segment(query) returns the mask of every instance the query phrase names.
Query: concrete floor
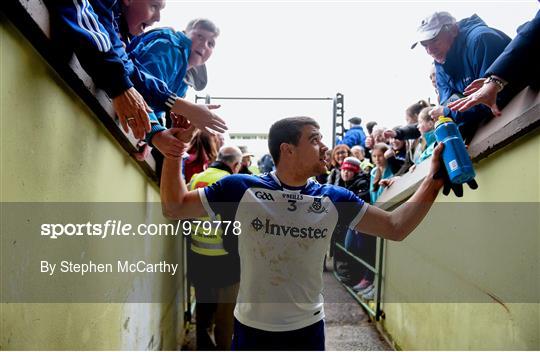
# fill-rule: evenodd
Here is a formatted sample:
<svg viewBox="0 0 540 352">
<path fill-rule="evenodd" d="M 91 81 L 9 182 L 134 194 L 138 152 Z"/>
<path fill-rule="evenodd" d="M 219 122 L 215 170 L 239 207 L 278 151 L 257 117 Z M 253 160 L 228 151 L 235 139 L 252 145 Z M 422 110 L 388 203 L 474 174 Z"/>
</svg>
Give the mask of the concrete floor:
<svg viewBox="0 0 540 352">
<path fill-rule="evenodd" d="M 335 278 L 331 272 L 325 272 L 323 275 L 325 287 L 323 291 L 325 299 L 326 350 L 348 351 L 351 350 L 392 350 L 376 329 L 373 323 L 370 322 L 368 316 L 360 306 Z M 181 350 L 195 350 L 195 327 L 193 324 L 188 332 Z"/>
<path fill-rule="evenodd" d="M 368 315 L 335 278 L 331 272 L 324 272 L 324 289 L 323 293 L 325 298 L 326 348 L 328 350 L 346 351 L 353 350 L 392 350 L 369 319 Z"/>
</svg>

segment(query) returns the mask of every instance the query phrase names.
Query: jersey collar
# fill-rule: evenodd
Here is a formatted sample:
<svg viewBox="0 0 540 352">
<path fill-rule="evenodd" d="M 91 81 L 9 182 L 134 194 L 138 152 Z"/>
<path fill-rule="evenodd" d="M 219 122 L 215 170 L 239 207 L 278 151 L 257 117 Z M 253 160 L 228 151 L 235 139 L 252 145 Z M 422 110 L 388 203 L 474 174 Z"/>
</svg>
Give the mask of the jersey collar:
<svg viewBox="0 0 540 352">
<path fill-rule="evenodd" d="M 308 187 L 313 181 L 310 179 L 308 179 L 306 184 L 301 186 L 296 187 L 294 186 L 290 186 L 285 184 L 280 181 L 276 174 L 276 170 L 269 172 L 269 174 L 280 187 L 284 190 L 300 193 Z"/>
</svg>

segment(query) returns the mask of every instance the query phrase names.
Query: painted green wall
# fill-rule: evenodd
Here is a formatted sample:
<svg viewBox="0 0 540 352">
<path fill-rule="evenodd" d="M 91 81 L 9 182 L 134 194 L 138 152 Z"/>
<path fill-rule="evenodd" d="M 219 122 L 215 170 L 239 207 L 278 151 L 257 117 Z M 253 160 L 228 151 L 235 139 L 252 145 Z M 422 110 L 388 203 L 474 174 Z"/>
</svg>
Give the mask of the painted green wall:
<svg viewBox="0 0 540 352">
<path fill-rule="evenodd" d="M 1 15 L 0 40 L 0 68 L 1 194 L 1 202 L 79 202 L 95 204 L 95 210 L 100 208 L 99 202 L 129 202 L 135 209 L 131 215 L 148 223 L 162 223 L 166 221 L 156 207 L 145 207 L 150 202 L 159 203 L 159 190 L 112 137 L 92 113 L 5 18 Z M 122 274 L 112 294 L 128 297 L 139 289 L 160 290 L 161 303 L 70 303 L 20 303 L 2 304 L 0 349 L 108 349 L 175 349 L 182 338 L 182 306 L 182 274 L 178 275 L 170 282 L 153 275 Z M 6 260 L 19 260 L 21 264 L 14 273 L 26 279 L 43 280 L 43 274 L 25 264 L 46 252 L 51 255 L 80 255 L 100 261 L 115 255 L 129 259 L 136 259 L 142 256 L 149 261 L 165 260 L 181 263 L 181 242 L 173 239 L 105 242 L 88 240 L 57 242 L 64 244 L 56 249 L 40 248 L 36 244 L 37 235 L 22 231 L 9 231 L 8 225 L 2 224 L 2 244 L 10 246 Z M 98 280 L 65 289 L 83 292 L 87 285 L 100 285 Z M 37 223 L 43 214 L 28 214 L 28 223 Z"/>
<path fill-rule="evenodd" d="M 539 220 L 540 182 L 540 134 L 536 131 L 475 164 L 479 189 L 475 191 L 466 190 L 463 200 L 441 195 L 426 220 L 402 243 L 386 243 L 384 294 L 385 329 L 400 349 L 444 350 L 536 350 L 540 349 L 540 308 L 538 303 L 540 280 L 540 224 Z"/>
</svg>

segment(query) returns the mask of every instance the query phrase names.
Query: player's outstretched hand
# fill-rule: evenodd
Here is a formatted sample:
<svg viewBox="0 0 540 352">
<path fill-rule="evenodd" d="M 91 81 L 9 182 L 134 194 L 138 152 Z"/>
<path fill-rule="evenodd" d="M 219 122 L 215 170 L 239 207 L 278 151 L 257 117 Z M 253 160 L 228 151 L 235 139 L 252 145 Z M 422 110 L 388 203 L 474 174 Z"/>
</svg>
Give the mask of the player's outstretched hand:
<svg viewBox="0 0 540 352">
<path fill-rule="evenodd" d="M 444 164 L 442 161 L 442 151 L 444 147 L 444 143 L 439 143 L 435 149 L 433 155 L 432 159 L 431 172 L 433 178 L 443 183 L 443 193 L 446 197 L 450 193 L 451 189 L 458 198 L 463 196 L 463 184 L 456 184 L 451 182 L 448 173 Z M 472 190 L 479 188 L 477 182 L 473 179 L 467 183 Z"/>
</svg>

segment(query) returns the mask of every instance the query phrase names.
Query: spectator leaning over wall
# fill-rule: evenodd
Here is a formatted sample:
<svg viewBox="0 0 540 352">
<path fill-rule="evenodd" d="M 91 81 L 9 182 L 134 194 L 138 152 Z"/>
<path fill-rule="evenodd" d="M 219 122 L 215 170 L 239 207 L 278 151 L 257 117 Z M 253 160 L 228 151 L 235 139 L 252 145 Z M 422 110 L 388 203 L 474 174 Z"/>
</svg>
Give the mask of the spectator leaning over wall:
<svg viewBox="0 0 540 352">
<path fill-rule="evenodd" d="M 466 87 L 476 79 L 484 76 L 488 68 L 503 51 L 510 41 L 509 37 L 501 31 L 489 27 L 476 15 L 464 19 L 458 22 L 447 12 L 436 12 L 422 20 L 417 30 L 417 37 L 412 47 L 413 48 L 420 42 L 435 62 L 437 86 L 441 105 L 432 110 L 431 115 L 434 119 L 441 115 L 452 117 L 460 127 L 465 141 L 470 141 L 479 124 L 486 119 L 493 116 L 489 108 L 482 106 L 478 106 L 466 112 L 458 112 L 452 111 L 446 106 L 451 102 L 461 98 Z"/>
<path fill-rule="evenodd" d="M 141 71 L 146 72 L 160 79 L 177 95 L 184 96 L 188 88 L 188 84 L 184 79 L 189 69 L 204 65 L 211 56 L 220 30 L 211 21 L 204 19 L 195 19 L 188 23 L 185 32 L 177 31 L 171 28 L 160 28 L 152 30 L 134 38 L 127 47 L 128 55 L 133 62 Z M 157 121 L 152 123 L 152 130 L 147 137 L 147 141 L 158 148 L 164 154 L 171 153 L 178 157 L 178 144 L 172 144 L 176 148 L 169 149 L 174 138 L 171 131 L 167 131 L 166 127 Z M 210 105 L 211 108 L 218 107 Z"/>
<path fill-rule="evenodd" d="M 221 132 L 225 130 L 225 122 L 205 106 L 193 104 L 182 99 L 167 86 L 164 81 L 138 69 L 128 57 L 125 50 L 125 44 L 120 40 L 118 18 L 128 5 L 136 7 L 141 17 L 132 19 L 132 24 L 127 26 L 132 35 L 141 34 L 146 27 L 160 20 L 160 12 L 166 4 L 164 0 L 119 1 L 115 0 L 48 0 L 48 4 L 53 18 L 53 29 L 62 35 L 62 40 L 68 41 L 68 46 L 74 50 L 81 64 L 95 82 L 96 86 L 104 90 L 113 99 L 113 106 L 123 128 L 126 132 L 131 128 L 135 137 L 140 139 L 151 130 L 148 113 L 155 109 L 170 111 L 186 117 L 199 128 L 209 127 Z"/>
<path fill-rule="evenodd" d="M 535 89 L 540 89 L 540 11 L 538 11 L 534 19 L 521 26 L 518 30 L 518 34 L 506 48 L 504 51 L 487 70 L 483 78 L 478 79 L 472 83 L 466 88 L 464 93 L 468 96 L 450 104 L 448 107 L 455 111 L 463 112 L 479 104 L 483 104 L 491 109 L 492 113 L 497 117 L 501 114 L 498 104 L 499 99 L 498 95 L 504 88 L 506 91 L 511 90 L 511 93 L 517 93 L 528 85 Z"/>
</svg>

